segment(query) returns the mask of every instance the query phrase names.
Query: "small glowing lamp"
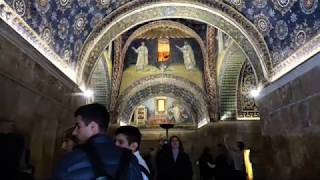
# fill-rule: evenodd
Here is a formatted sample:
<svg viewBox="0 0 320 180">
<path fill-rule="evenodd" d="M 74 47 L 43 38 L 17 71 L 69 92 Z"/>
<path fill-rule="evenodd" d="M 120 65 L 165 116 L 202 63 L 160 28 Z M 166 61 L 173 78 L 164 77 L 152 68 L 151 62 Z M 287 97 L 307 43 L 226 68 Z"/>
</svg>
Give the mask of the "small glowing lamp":
<svg viewBox="0 0 320 180">
<path fill-rule="evenodd" d="M 92 90 L 88 89 L 84 91 L 83 92 L 83 96 L 88 97 L 86 98 L 90 98 L 93 97 L 94 93 Z"/>
</svg>

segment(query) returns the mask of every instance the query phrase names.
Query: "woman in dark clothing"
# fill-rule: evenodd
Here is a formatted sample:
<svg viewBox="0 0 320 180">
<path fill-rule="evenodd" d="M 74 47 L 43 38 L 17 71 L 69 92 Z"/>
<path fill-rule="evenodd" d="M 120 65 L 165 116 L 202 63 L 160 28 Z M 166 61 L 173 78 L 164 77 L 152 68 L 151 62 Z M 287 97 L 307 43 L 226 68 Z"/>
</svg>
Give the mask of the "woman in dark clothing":
<svg viewBox="0 0 320 180">
<path fill-rule="evenodd" d="M 233 161 L 226 147 L 222 144 L 218 144 L 218 149 L 219 153 L 215 160 L 215 180 L 226 180 L 233 179 L 233 175 L 234 167 Z"/>
<path fill-rule="evenodd" d="M 31 165 L 30 160 L 30 151 L 26 146 L 26 144 L 23 135 L 15 133 L 10 133 L 6 134 L 0 133 L 0 145 L 1 149 L 0 154 L 0 177 L 1 179 L 16 180 L 33 180 L 34 167 Z"/>
<path fill-rule="evenodd" d="M 200 180 L 211 180 L 213 176 L 213 167 L 210 167 L 210 165 L 213 166 L 213 159 L 210 153 L 210 149 L 209 147 L 205 147 L 199 159 L 200 178 Z"/>
<path fill-rule="evenodd" d="M 192 180 L 192 176 L 193 174 L 192 170 L 192 166 L 188 155 L 184 152 L 183 148 L 182 143 L 178 137 L 173 135 L 170 139 L 168 148 L 163 149 L 161 153 L 159 153 L 159 157 L 157 158 L 158 162 L 158 180 Z"/>
</svg>

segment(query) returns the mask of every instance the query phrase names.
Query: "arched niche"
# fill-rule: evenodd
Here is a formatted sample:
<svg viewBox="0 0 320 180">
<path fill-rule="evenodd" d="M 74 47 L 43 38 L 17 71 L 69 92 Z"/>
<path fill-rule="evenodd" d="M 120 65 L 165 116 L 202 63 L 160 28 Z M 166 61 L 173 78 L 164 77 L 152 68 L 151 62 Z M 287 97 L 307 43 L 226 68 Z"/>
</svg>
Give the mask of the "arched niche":
<svg viewBox="0 0 320 180">
<path fill-rule="evenodd" d="M 189 103 L 191 107 L 195 110 L 196 114 L 197 124 L 201 121 L 209 121 L 208 108 L 208 103 L 205 95 L 202 89 L 195 84 L 189 81 L 177 76 L 166 74 L 158 74 L 160 75 L 155 75 L 144 78 L 137 81 L 125 90 L 125 92 L 120 97 L 115 109 L 117 110 L 117 121 L 126 122 L 131 119 L 131 117 L 136 106 L 140 105 L 141 103 L 150 98 L 156 96 L 167 96 L 183 100 L 185 102 Z"/>
</svg>

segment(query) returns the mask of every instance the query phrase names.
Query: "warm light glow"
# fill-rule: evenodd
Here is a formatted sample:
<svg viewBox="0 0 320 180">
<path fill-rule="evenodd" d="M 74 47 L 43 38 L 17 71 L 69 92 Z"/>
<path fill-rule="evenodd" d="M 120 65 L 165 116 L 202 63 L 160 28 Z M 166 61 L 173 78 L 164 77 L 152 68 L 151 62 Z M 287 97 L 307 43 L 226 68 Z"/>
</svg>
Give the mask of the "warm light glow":
<svg viewBox="0 0 320 180">
<path fill-rule="evenodd" d="M 231 112 L 229 111 L 227 112 L 221 116 L 220 120 L 224 120 L 230 117 L 231 117 Z"/>
<path fill-rule="evenodd" d="M 83 92 L 83 96 L 89 98 L 93 97 L 94 93 L 92 90 L 88 89 Z"/>
<path fill-rule="evenodd" d="M 254 89 L 250 91 L 250 95 L 253 97 L 255 97 L 259 96 L 260 93 L 261 92 L 256 89 Z"/>
<path fill-rule="evenodd" d="M 126 122 L 120 121 L 120 126 L 127 126 L 128 124 Z"/>
<path fill-rule="evenodd" d="M 237 120 L 260 120 L 260 117 L 237 117 Z"/>
<path fill-rule="evenodd" d="M 161 112 L 165 111 L 165 100 L 163 99 L 159 99 L 158 102 L 158 111 Z"/>
<path fill-rule="evenodd" d="M 198 124 L 198 128 L 200 128 L 206 125 L 206 123 L 207 125 L 209 121 L 206 119 L 201 120 Z"/>
<path fill-rule="evenodd" d="M 84 85 L 80 85 L 79 87 L 82 92 L 86 91 L 86 87 Z"/>
<path fill-rule="evenodd" d="M 83 85 L 79 86 L 79 87 L 82 92 L 80 93 L 73 93 L 73 95 L 78 96 L 83 96 L 87 98 L 88 98 L 88 99 L 93 97 L 94 93 L 91 89 L 87 89 L 84 85 Z"/>
<path fill-rule="evenodd" d="M 158 39 L 158 62 L 164 62 L 169 60 L 170 54 L 170 48 L 169 39 Z"/>
<path fill-rule="evenodd" d="M 156 105 L 155 111 L 156 111 L 155 113 L 156 115 L 161 114 L 166 114 L 167 112 L 167 97 L 156 97 L 155 100 L 155 107 Z"/>
<path fill-rule="evenodd" d="M 253 180 L 253 174 L 252 165 L 250 161 L 250 149 L 246 149 L 245 151 L 244 149 L 244 160 L 247 176 L 247 180 Z"/>
<path fill-rule="evenodd" d="M 260 84 L 256 89 L 252 89 L 250 92 L 250 96 L 254 98 L 258 97 L 259 96 L 262 89 L 262 87 Z"/>
</svg>

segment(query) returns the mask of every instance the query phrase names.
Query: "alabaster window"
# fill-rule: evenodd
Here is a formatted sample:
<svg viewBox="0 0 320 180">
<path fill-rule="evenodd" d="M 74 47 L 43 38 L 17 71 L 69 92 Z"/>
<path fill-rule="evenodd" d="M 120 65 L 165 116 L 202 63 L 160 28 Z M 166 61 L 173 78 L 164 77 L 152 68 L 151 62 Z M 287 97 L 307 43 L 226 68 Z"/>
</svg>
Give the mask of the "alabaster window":
<svg viewBox="0 0 320 180">
<path fill-rule="evenodd" d="M 156 108 L 156 114 L 166 114 L 167 108 L 167 98 L 165 97 L 157 97 L 155 102 Z"/>
<path fill-rule="evenodd" d="M 161 38 L 159 39 L 158 40 L 158 62 L 165 62 L 169 60 L 170 54 L 170 48 L 169 39 L 165 38 Z"/>
</svg>

